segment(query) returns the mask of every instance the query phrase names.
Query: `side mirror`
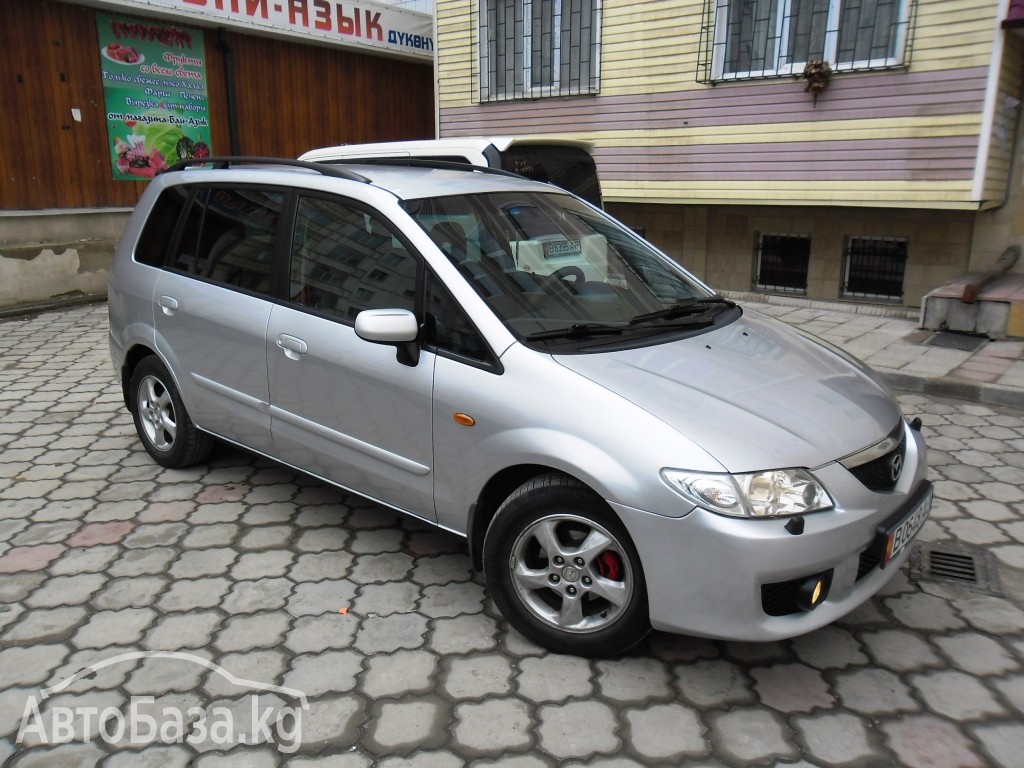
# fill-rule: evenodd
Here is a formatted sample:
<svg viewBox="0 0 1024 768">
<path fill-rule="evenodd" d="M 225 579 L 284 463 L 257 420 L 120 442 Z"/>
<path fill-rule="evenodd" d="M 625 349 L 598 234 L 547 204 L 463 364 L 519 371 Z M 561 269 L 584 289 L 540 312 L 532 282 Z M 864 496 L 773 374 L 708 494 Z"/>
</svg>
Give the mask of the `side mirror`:
<svg viewBox="0 0 1024 768">
<path fill-rule="evenodd" d="M 398 361 L 406 365 L 415 366 L 419 359 L 419 346 L 417 342 L 419 334 L 419 324 L 413 312 L 403 309 L 374 309 L 362 311 L 356 316 L 354 330 L 361 339 L 374 343 L 393 345 L 398 346 Z"/>
</svg>

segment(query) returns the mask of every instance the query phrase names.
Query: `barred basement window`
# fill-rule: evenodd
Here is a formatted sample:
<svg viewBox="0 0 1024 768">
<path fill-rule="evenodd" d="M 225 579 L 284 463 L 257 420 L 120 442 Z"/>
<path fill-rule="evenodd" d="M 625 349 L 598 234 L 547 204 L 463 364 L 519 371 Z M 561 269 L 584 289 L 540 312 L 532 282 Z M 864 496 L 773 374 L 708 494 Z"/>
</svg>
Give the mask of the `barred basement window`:
<svg viewBox="0 0 1024 768">
<path fill-rule="evenodd" d="M 802 74 L 807 61 L 826 60 L 835 72 L 900 67 L 909 64 L 917 0 L 705 0 L 698 61 L 697 81 L 704 82 Z"/>
<path fill-rule="evenodd" d="M 600 88 L 599 67 L 602 0 L 480 0 L 479 51 L 480 99 L 487 101 L 598 93 Z"/>
<path fill-rule="evenodd" d="M 906 238 L 851 238 L 847 239 L 844 255 L 844 278 L 842 293 L 844 297 L 860 297 L 902 301 L 908 242 Z"/>
<path fill-rule="evenodd" d="M 761 234 L 756 242 L 755 265 L 756 263 L 754 286 L 756 290 L 790 293 L 806 293 L 811 239 L 808 235 Z"/>
</svg>

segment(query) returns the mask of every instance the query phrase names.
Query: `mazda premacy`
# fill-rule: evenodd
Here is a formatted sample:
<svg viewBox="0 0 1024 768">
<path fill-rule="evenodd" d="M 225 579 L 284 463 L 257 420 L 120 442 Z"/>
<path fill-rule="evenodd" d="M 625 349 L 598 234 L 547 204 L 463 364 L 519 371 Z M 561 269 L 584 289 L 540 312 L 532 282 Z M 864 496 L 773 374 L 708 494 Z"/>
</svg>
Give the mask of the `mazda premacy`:
<svg viewBox="0 0 1024 768">
<path fill-rule="evenodd" d="M 554 186 L 487 169 L 324 165 L 298 161 L 227 158 L 159 174 L 145 191 L 117 248 L 109 284 L 110 352 L 142 445 L 157 463 L 175 468 L 202 461 L 217 440 L 243 447 L 461 536 L 500 611 L 521 634 L 554 651 L 594 656 L 619 654 L 652 629 L 716 638 L 767 641 L 794 636 L 833 622 L 872 596 L 901 568 L 930 509 L 932 496 L 919 420 L 908 420 L 879 376 L 836 348 L 727 300 L 600 209 Z"/>
</svg>

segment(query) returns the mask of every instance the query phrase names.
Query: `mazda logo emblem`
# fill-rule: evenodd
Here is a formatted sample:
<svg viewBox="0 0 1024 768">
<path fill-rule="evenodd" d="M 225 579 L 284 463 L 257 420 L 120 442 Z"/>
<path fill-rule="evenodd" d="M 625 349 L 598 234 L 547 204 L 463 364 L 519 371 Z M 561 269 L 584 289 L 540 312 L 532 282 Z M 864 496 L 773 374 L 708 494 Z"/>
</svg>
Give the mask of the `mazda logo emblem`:
<svg viewBox="0 0 1024 768">
<path fill-rule="evenodd" d="M 901 474 L 903 466 L 903 457 L 897 452 L 892 459 L 890 467 L 890 473 L 893 483 L 897 482 Z"/>
</svg>

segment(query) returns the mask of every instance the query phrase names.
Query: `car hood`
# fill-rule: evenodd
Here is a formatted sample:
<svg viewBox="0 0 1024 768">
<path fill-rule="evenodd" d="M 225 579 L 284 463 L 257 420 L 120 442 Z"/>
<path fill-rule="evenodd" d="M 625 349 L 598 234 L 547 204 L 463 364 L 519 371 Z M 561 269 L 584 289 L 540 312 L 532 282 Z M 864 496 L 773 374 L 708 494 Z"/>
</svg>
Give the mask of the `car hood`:
<svg viewBox="0 0 1024 768">
<path fill-rule="evenodd" d="M 860 362 L 825 343 L 799 333 L 781 323 L 745 310 L 743 316 L 729 325 L 687 339 L 621 351 L 554 356 L 559 363 L 648 411 L 702 448 L 732 473 L 785 467 L 818 467 L 867 447 L 889 434 L 900 419 L 899 407 L 881 379 Z"/>
</svg>

